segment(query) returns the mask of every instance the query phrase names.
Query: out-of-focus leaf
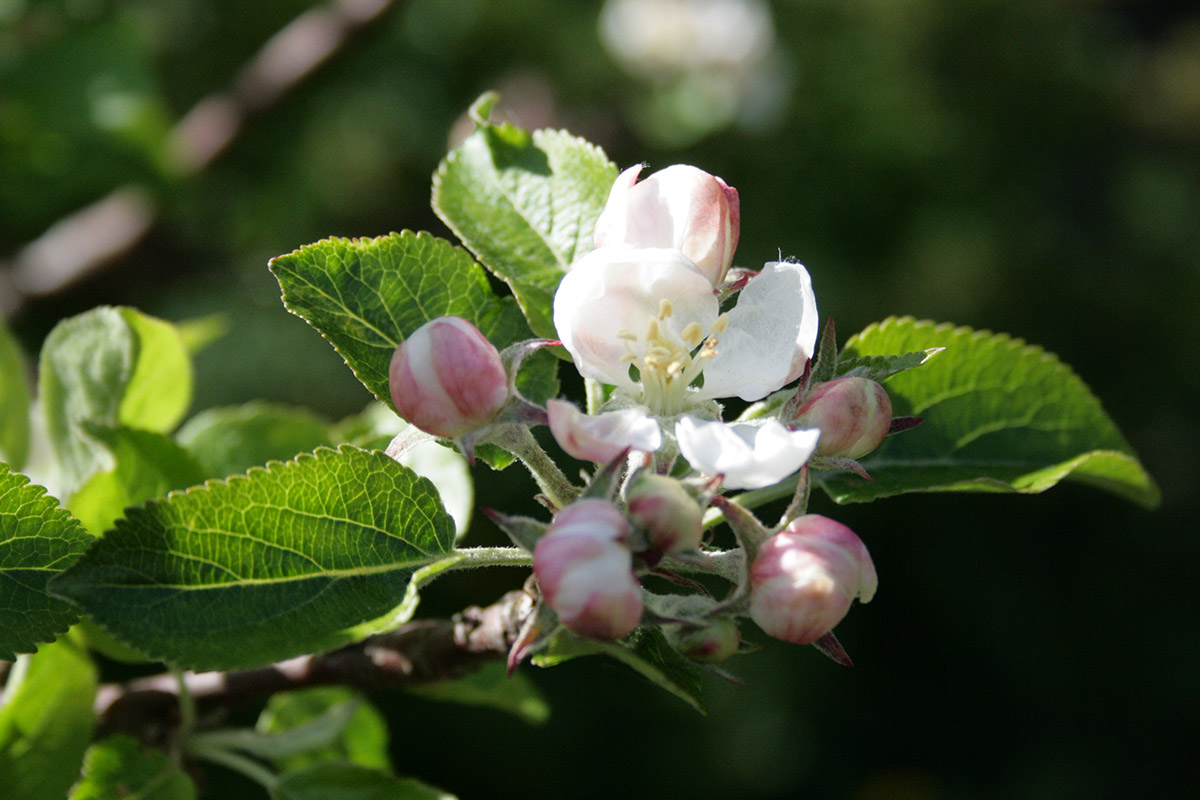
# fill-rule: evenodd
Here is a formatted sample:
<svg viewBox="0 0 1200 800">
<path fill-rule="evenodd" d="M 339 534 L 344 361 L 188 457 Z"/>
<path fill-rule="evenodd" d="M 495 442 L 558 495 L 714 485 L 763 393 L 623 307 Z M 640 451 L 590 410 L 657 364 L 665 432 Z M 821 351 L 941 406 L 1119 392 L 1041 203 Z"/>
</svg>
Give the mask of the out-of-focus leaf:
<svg viewBox="0 0 1200 800">
<path fill-rule="evenodd" d="M 545 723 L 550 717 L 550 707 L 535 685 L 521 671 L 509 676 L 504 664 L 496 662 L 457 679 L 412 687 L 409 692 L 430 699 L 467 705 L 488 707 L 514 714 L 529 724 L 538 725 Z"/>
<path fill-rule="evenodd" d="M 84 650 L 67 637 L 43 646 L 37 654 L 21 656 L 11 672 L 0 705 L 0 790 L 6 800 L 45 800 L 64 797 L 75 779 L 92 735 L 96 674 L 92 663 Z"/>
<path fill-rule="evenodd" d="M 170 491 L 201 483 L 206 476 L 194 457 L 164 434 L 121 427 L 111 429 L 88 424 L 87 432 L 107 446 L 115 463 L 114 469 L 93 474 L 69 499 L 67 506 L 91 533 L 101 535 L 129 507 L 166 494 Z"/>
<path fill-rule="evenodd" d="M 6 326 L 0 320 L 0 458 L 17 470 L 23 467 L 28 454 L 30 433 L 30 410 L 31 400 L 24 359 L 18 346 L 11 336 Z"/>
<path fill-rule="evenodd" d="M 367 768 L 389 769 L 387 724 L 382 715 L 367 700 L 351 690 L 343 687 L 321 687 L 302 691 L 274 694 L 257 720 L 256 731 L 263 735 L 278 735 L 293 731 L 325 718 L 336 709 L 345 709 L 346 718 L 334 737 L 321 746 L 274 758 L 276 764 L 284 771 L 293 771 L 326 761 L 347 761 Z"/>
<path fill-rule="evenodd" d="M 197 797 L 195 785 L 179 765 L 159 749 L 144 748 L 135 738 L 122 735 L 108 738 L 94 744 L 88 749 L 84 759 L 82 777 L 70 792 L 69 800 L 192 800 Z"/>
<path fill-rule="evenodd" d="M 170 324 L 141 314 L 133 309 L 102 307 L 60 322 L 47 337 L 40 357 L 39 396 L 51 446 L 60 467 L 63 493 L 69 493 L 97 469 L 106 468 L 109 458 L 105 449 L 82 427 L 88 424 L 115 427 L 119 425 L 165 433 L 179 422 L 191 401 L 192 376 L 190 359 L 179 335 Z"/>
<path fill-rule="evenodd" d="M 304 410 L 258 402 L 253 402 L 240 406 L 211 409 L 201 412 L 187 422 L 176 435 L 177 440 L 198 460 L 207 478 L 220 478 L 244 472 L 254 466 L 262 466 L 271 461 L 289 460 L 299 453 L 334 444 L 329 432 L 329 423 Z"/>
<path fill-rule="evenodd" d="M 396 778 L 384 772 L 346 763 L 323 763 L 306 769 L 286 774 L 272 792 L 273 800 L 457 800 L 454 796 L 411 778 Z"/>
</svg>

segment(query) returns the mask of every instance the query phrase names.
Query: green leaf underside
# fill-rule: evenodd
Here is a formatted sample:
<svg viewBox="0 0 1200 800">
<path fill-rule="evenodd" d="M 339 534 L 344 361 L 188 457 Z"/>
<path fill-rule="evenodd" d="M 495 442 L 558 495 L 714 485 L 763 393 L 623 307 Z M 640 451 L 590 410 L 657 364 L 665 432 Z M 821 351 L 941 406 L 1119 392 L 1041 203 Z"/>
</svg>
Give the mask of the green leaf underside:
<svg viewBox="0 0 1200 800">
<path fill-rule="evenodd" d="M 702 714 L 706 713 L 702 697 L 701 671 L 690 661 L 669 645 L 662 631 L 657 628 L 639 628 L 622 642 L 607 642 L 583 638 L 573 634 L 563 627 L 553 636 L 547 648 L 533 657 L 533 664 L 544 667 L 553 666 L 579 656 L 602 654 L 613 657 L 635 670 L 651 681 L 683 700 Z"/>
<path fill-rule="evenodd" d="M 112 800 L 117 797 L 126 800 L 194 800 L 197 796 L 195 786 L 187 775 L 161 750 L 144 747 L 135 739 L 125 734 L 104 739 L 89 748 L 85 757 L 82 777 L 72 790 L 68 800 Z"/>
<path fill-rule="evenodd" d="M 273 800 L 455 800 L 454 796 L 411 778 L 398 778 L 381 771 L 345 763 L 323 763 L 307 769 L 286 774 L 272 792 Z"/>
<path fill-rule="evenodd" d="M 513 299 L 496 297 L 484 272 L 467 252 L 429 234 L 406 231 L 376 238 L 323 240 L 272 260 L 270 266 L 281 287 L 286 308 L 312 325 L 332 344 L 362 382 L 377 398 L 394 408 L 388 385 L 388 369 L 396 346 L 420 326 L 437 317 L 455 315 L 470 321 L 498 348 L 529 337 L 529 331 Z M 540 385 L 547 384 L 541 391 L 554 392 L 554 359 L 542 359 Z"/>
<path fill-rule="evenodd" d="M 446 558 L 453 546 L 454 528 L 432 485 L 383 454 L 344 446 L 336 451 L 327 449 L 172 495 L 132 510 L 71 569 L 54 581 L 50 590 L 78 602 L 92 618 L 119 640 L 152 657 L 192 669 L 227 669 L 253 666 L 347 643 L 346 628 L 380 617 L 402 601 L 412 573 Z"/>
<path fill-rule="evenodd" d="M 31 397 L 22 353 L 5 325 L 0 320 L 0 458 L 18 470 L 22 467 L 28 454 L 30 431 L 30 415 Z"/>
<path fill-rule="evenodd" d="M 96 672 L 86 653 L 68 637 L 43 646 L 37 654 L 23 657 L 12 670 L 0 712 L 0 794 L 7 800 L 45 800 L 64 797 L 75 779 L 92 735 Z M 22 671 L 24 676 L 18 681 L 15 676 Z"/>
<path fill-rule="evenodd" d="M 86 422 L 110 427 L 121 425 L 160 432 L 170 431 L 185 414 L 191 399 L 191 363 L 184 344 L 172 325 L 127 308 L 101 307 L 58 323 L 45 340 L 39 363 L 39 397 L 51 446 L 60 467 L 64 491 L 71 491 L 108 460 L 103 448 L 82 429 Z"/>
<path fill-rule="evenodd" d="M 11 472 L 6 464 L 0 463 L 0 622 L 0 659 L 13 660 L 16 653 L 32 652 L 37 644 L 50 641 L 79 619 L 79 612 L 72 605 L 45 593 L 47 581 L 68 567 L 86 550 L 92 539 L 80 524 L 40 487 L 30 483 L 24 475 Z"/>
<path fill-rule="evenodd" d="M 509 676 L 504 663 L 494 662 L 458 679 L 411 687 L 408 692 L 429 699 L 466 705 L 487 707 L 511 713 L 532 725 L 541 725 L 549 719 L 550 707 L 533 682 L 521 671 Z"/>
<path fill-rule="evenodd" d="M 1159 502 L 1159 490 L 1103 408 L 1082 380 L 1051 354 L 1006 335 L 892 317 L 859 333 L 846 344 L 846 360 L 890 353 L 909 353 L 934 347 L 947 348 L 918 369 L 896 375 L 886 382 L 895 414 L 922 416 L 925 421 L 912 431 L 887 438 L 877 451 L 861 461 L 874 480 L 869 482 L 847 472 L 821 476 L 822 487 L 839 503 L 865 501 L 913 491 L 942 491 L 1041 492 L 1065 478 L 1088 483 L 1151 508 Z"/>
<path fill-rule="evenodd" d="M 512 289 L 533 331 L 543 337 L 556 338 L 551 313 L 553 295 L 562 276 L 576 259 L 592 248 L 595 223 L 617 176 L 617 169 L 597 146 L 562 131 L 540 130 L 531 134 L 513 126 L 484 123 L 441 163 L 434 177 L 432 202 L 435 212 L 477 257 Z"/>
</svg>

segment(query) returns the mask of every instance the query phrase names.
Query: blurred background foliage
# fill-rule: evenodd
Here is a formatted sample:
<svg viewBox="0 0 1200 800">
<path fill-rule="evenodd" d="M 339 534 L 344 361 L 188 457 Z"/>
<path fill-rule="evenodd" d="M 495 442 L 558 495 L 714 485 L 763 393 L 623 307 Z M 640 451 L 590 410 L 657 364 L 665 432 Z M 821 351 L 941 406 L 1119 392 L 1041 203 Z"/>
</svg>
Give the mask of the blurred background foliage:
<svg viewBox="0 0 1200 800">
<path fill-rule="evenodd" d="M 263 398 L 306 406 L 334 420 L 361 408 L 369 397 L 318 335 L 283 310 L 265 260 L 326 236 L 368 236 L 408 227 L 449 235 L 428 208 L 429 179 L 478 93 L 499 89 L 502 114 L 525 127 L 564 127 L 601 144 L 619 165 L 694 163 L 739 187 L 743 204 L 739 265 L 795 256 L 810 267 L 823 316 L 835 316 L 842 339 L 874 320 L 901 313 L 1012 333 L 1057 353 L 1095 389 L 1164 489 L 1164 507 L 1151 513 L 1073 484 L 1038 497 L 932 495 L 831 511 L 869 542 L 882 578 L 880 595 L 838 628 L 858 667 L 843 670 L 809 649 L 773 644 L 730 665 L 749 686 L 709 681 L 710 716 L 704 718 L 616 665 L 592 659 L 533 674 L 554 704 L 551 721 L 537 729 L 495 712 L 459 709 L 406 696 L 385 697 L 397 767 L 469 798 L 562 797 L 1106 798 L 1183 795 L 1195 790 L 1189 733 L 1197 734 L 1197 490 L 1200 443 L 1200 10 L 1188 2 L 883 0 L 270 0 L 0 0 L 0 309 L 31 356 L 56 320 L 102 303 L 130 304 L 173 321 L 221 313 L 229 333 L 199 354 L 196 409 Z M 502 571 L 492 578 L 434 585 L 422 613 L 445 613 L 493 599 L 524 576 Z M 516 470 L 481 477 L 480 502 L 509 510 L 533 485 Z M 468 542 L 498 542 L 498 533 L 480 517 Z M 234 779 L 214 770 L 209 788 Z"/>
</svg>

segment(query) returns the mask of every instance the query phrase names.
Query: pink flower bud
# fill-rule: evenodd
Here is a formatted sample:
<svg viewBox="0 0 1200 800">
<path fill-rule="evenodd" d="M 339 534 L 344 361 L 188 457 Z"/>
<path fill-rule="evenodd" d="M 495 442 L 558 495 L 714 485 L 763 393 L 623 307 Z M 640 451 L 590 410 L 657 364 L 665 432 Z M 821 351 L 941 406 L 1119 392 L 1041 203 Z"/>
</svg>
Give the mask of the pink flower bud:
<svg viewBox="0 0 1200 800">
<path fill-rule="evenodd" d="M 442 317 L 424 324 L 397 347 L 389 366 L 389 388 L 397 412 L 411 424 L 424 431 L 440 437 L 454 438 L 475 430 L 492 421 L 507 402 L 510 391 L 509 382 L 497 350 L 472 324 L 459 317 Z"/>
<path fill-rule="evenodd" d="M 596 225 L 594 235 L 596 247 L 626 245 L 638 248 L 662 248 L 679 250 L 694 262 L 714 286 L 720 284 L 731 265 L 740 230 L 740 206 L 737 191 L 718 178 L 691 166 L 675 165 L 659 171 L 640 183 L 636 181 L 642 167 L 636 166 L 626 170 L 618 177 Z"/>
<path fill-rule="evenodd" d="M 676 648 L 687 657 L 702 663 L 718 663 L 727 659 L 738 651 L 740 643 L 740 633 L 735 622 L 727 618 L 715 618 L 701 628 L 684 631 L 682 630 L 666 629 Z"/>
<path fill-rule="evenodd" d="M 892 405 L 886 390 L 877 382 L 862 377 L 846 377 L 820 384 L 816 387 L 798 410 L 794 427 L 817 428 L 822 432 L 816 450 L 818 455 L 856 459 L 874 451 L 888 433 L 892 416 Z"/>
<path fill-rule="evenodd" d="M 763 544 L 749 571 L 751 591 L 750 616 L 766 633 L 776 638 L 798 644 L 812 643 L 832 630 L 848 612 L 852 600 L 858 596 L 863 603 L 871 601 L 877 586 L 877 574 L 865 545 L 848 527 L 824 516 L 806 515 L 797 519 Z"/>
<path fill-rule="evenodd" d="M 623 638 L 638 625 L 642 614 L 641 588 L 632 571 L 632 554 L 622 541 L 629 533 L 628 522 L 618 509 L 606 500 L 591 498 L 578 501 L 560 511 L 534 549 L 533 568 L 546 602 L 557 614 L 564 625 L 580 635 L 607 640 Z"/>
<path fill-rule="evenodd" d="M 628 514 L 635 526 L 644 531 L 648 541 L 653 548 L 665 553 L 698 549 L 702 535 L 702 510 L 699 505 L 677 480 L 663 475 L 641 473 L 627 492 Z"/>
</svg>

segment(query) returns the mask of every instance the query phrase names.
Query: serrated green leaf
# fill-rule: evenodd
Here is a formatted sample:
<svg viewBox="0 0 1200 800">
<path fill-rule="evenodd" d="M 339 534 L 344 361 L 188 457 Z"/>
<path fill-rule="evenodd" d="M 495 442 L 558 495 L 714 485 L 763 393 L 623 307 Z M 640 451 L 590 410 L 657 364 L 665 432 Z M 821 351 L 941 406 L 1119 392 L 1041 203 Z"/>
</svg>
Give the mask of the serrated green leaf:
<svg viewBox="0 0 1200 800">
<path fill-rule="evenodd" d="M 896 415 L 920 415 L 925 421 L 912 431 L 887 438 L 877 451 L 861 461 L 874 480 L 869 482 L 847 472 L 821 476 L 823 488 L 839 503 L 863 501 L 914 491 L 946 491 L 1041 492 L 1065 478 L 1085 482 L 1147 506 L 1159 503 L 1159 490 L 1090 389 L 1052 354 L 1007 336 L 902 318 L 892 318 L 869 327 L 846 343 L 847 358 L 947 348 L 923 367 L 896 375 L 886 383 Z"/>
<path fill-rule="evenodd" d="M 37 654 L 21 656 L 10 675 L 0 706 L 0 785 L 5 800 L 44 800 L 64 797 L 75 780 L 92 734 L 93 718 L 92 707 L 96 690 L 96 672 L 86 653 L 67 637 L 42 647 Z"/>
<path fill-rule="evenodd" d="M 553 666 L 575 657 L 602 654 L 615 658 L 690 705 L 702 714 L 706 713 L 702 697 L 701 673 L 696 666 L 670 646 L 661 630 L 656 628 L 637 628 L 627 639 L 617 642 L 608 642 L 584 638 L 573 634 L 564 627 L 553 635 L 547 647 L 531 659 L 536 666 Z"/>
<path fill-rule="evenodd" d="M 457 679 L 412 687 L 408 691 L 415 695 L 439 701 L 492 708 L 514 714 L 530 725 L 544 724 L 550 717 L 550 707 L 540 692 L 524 673 L 517 672 L 509 676 L 503 663 L 495 662 Z"/>
<path fill-rule="evenodd" d="M 595 223 L 617 176 L 617 169 L 599 147 L 562 131 L 540 130 L 532 134 L 510 125 L 495 125 L 478 118 L 479 127 L 441 163 L 434 177 L 432 202 L 435 212 L 477 257 L 512 289 L 534 333 L 547 338 L 556 338 L 551 315 L 552 298 L 559 282 L 574 261 L 592 248 Z"/>
<path fill-rule="evenodd" d="M 86 550 L 92 539 L 80 524 L 39 486 L 31 484 L 26 476 L 11 472 L 6 464 L 0 463 L 0 659 L 12 661 L 16 653 L 32 652 L 37 644 L 50 641 L 79 619 L 79 611 L 69 604 L 46 593 L 47 581 L 72 564 Z"/>
<path fill-rule="evenodd" d="M 444 792 L 415 779 L 394 777 L 384 772 L 346 763 L 323 763 L 307 769 L 286 774 L 272 792 L 272 800 L 456 800 L 455 796 Z"/>
<path fill-rule="evenodd" d="M 940 352 L 940 348 L 930 348 L 929 350 L 886 356 L 868 356 L 846 359 L 838 364 L 837 377 L 861 377 L 878 382 L 882 382 L 894 375 L 922 365 Z"/>
<path fill-rule="evenodd" d="M 31 399 L 24 359 L 20 349 L 4 324 L 0 320 L 0 460 L 4 460 L 15 469 L 21 469 L 28 455 L 30 435 L 30 413 Z"/>
<path fill-rule="evenodd" d="M 329 424 L 305 410 L 259 402 L 253 402 L 239 406 L 209 409 L 190 419 L 176 434 L 177 441 L 193 455 L 208 478 L 221 478 L 244 472 L 254 466 L 262 466 L 269 462 L 291 459 L 299 453 L 334 444 L 329 432 Z"/>
<path fill-rule="evenodd" d="M 387 724 L 380 712 L 363 697 L 345 687 L 320 687 L 301 691 L 280 693 L 272 697 L 258 719 L 255 730 L 262 735 L 282 735 L 310 726 L 314 720 L 326 720 L 332 710 L 348 708 L 348 716 L 333 739 L 320 746 L 273 760 L 282 771 L 293 771 L 327 761 L 346 761 L 365 767 L 385 770 L 389 768 Z"/>
<path fill-rule="evenodd" d="M 194 800 L 197 796 L 195 785 L 183 770 L 161 750 L 145 748 L 134 738 L 123 735 L 107 738 L 94 744 L 87 750 L 84 760 L 82 777 L 70 792 L 69 800 L 176 800 Z"/>
<path fill-rule="evenodd" d="M 54 580 L 51 590 L 80 604 L 88 615 L 119 640 L 158 659 L 194 669 L 225 669 L 254 666 L 347 643 L 346 628 L 383 616 L 403 600 L 412 574 L 451 556 L 454 528 L 431 483 L 379 452 L 368 452 L 346 446 L 336 451 L 327 449 L 179 493 L 132 510 L 72 568 Z"/>
<path fill-rule="evenodd" d="M 495 296 L 484 273 L 467 252 L 429 234 L 406 231 L 372 239 L 326 239 L 271 260 L 271 269 L 281 286 L 285 307 L 305 320 L 329 340 L 365 386 L 389 407 L 393 407 L 388 384 L 388 369 L 396 346 L 420 326 L 440 316 L 455 315 L 472 322 L 498 349 L 531 336 L 513 300 Z M 543 399 L 556 391 L 553 358 L 531 359 L 522 371 L 521 389 L 533 400 Z"/>
<path fill-rule="evenodd" d="M 121 425 L 160 432 L 169 431 L 183 417 L 191 398 L 191 363 L 181 338 L 168 323 L 141 314 L 133 309 L 102 307 L 60 322 L 47 337 L 40 357 L 39 398 L 52 450 L 60 468 L 63 494 L 70 493 L 97 469 L 107 468 L 108 454 L 82 427 L 86 422 L 111 427 Z"/>
<path fill-rule="evenodd" d="M 106 428 L 94 425 L 85 425 L 86 431 L 109 449 L 115 464 L 114 470 L 93 474 L 69 499 L 67 506 L 92 534 L 101 535 L 129 507 L 166 494 L 170 491 L 201 483 L 207 476 L 193 457 L 170 438 L 163 434 L 126 428 Z"/>
</svg>

